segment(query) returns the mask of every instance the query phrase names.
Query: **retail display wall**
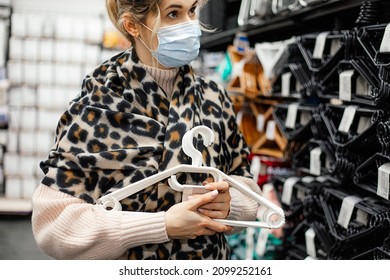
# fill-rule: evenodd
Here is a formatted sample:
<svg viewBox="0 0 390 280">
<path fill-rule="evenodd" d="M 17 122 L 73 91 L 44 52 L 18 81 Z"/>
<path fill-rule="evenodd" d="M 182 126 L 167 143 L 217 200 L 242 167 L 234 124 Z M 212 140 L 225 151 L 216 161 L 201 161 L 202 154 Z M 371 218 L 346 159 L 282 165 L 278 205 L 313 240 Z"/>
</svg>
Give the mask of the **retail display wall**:
<svg viewBox="0 0 390 280">
<path fill-rule="evenodd" d="M 227 57 L 217 69 L 237 108 L 238 122 L 251 151 L 252 169 L 265 196 L 271 199 L 285 210 L 286 224 L 282 230 L 276 231 L 246 229 L 244 233 L 228 238 L 233 249 L 232 258 L 239 259 L 390 259 L 389 242 L 390 238 L 389 163 L 389 79 L 390 55 L 389 3 L 385 1 L 313 1 L 312 5 L 301 6 L 298 1 L 281 2 L 260 15 L 253 14 L 253 1 L 242 1 L 239 22 L 245 23 L 239 28 L 206 37 L 204 47 L 211 51 L 226 46 Z M 227 46 L 223 35 L 229 36 L 235 30 L 235 39 Z M 260 6 L 269 4 L 274 1 L 257 1 Z"/>
</svg>

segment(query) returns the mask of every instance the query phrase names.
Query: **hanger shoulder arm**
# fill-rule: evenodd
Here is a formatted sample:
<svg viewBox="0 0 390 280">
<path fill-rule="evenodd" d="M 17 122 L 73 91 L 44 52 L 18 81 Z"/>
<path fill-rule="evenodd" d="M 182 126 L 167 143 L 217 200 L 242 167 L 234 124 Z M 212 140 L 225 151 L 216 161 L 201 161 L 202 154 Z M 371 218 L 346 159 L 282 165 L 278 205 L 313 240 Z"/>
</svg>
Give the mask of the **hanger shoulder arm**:
<svg viewBox="0 0 390 280">
<path fill-rule="evenodd" d="M 177 173 L 180 168 L 180 165 L 169 169 L 155 174 L 149 177 L 143 179 L 134 183 L 132 183 L 114 191 L 101 197 L 96 203 L 104 205 L 108 202 L 113 200 L 117 202 L 127 197 L 161 181 Z"/>
</svg>

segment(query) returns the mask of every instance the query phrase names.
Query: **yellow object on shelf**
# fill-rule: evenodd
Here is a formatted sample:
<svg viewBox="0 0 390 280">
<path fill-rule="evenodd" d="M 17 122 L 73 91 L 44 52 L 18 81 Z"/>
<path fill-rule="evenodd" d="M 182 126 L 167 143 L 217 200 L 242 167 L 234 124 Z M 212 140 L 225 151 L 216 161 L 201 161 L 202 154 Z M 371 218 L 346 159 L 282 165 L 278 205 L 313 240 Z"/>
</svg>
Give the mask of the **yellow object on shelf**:
<svg viewBox="0 0 390 280">
<path fill-rule="evenodd" d="M 131 45 L 131 44 L 122 34 L 115 30 L 106 30 L 104 34 L 103 43 L 103 47 L 109 49 L 116 49 L 123 50 L 128 49 Z"/>
</svg>

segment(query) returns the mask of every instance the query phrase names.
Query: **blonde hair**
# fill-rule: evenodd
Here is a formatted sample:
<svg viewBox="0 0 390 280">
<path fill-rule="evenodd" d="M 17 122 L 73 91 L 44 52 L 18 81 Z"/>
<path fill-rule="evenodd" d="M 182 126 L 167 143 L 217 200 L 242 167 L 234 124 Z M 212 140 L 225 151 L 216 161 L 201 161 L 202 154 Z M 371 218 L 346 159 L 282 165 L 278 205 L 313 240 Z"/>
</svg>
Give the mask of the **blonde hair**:
<svg viewBox="0 0 390 280">
<path fill-rule="evenodd" d="M 160 22 L 160 14 L 159 5 L 162 0 L 106 0 L 106 5 L 109 17 L 118 30 L 134 45 L 135 41 L 134 37 L 128 33 L 124 27 L 124 21 L 126 17 L 130 16 L 133 21 L 143 23 L 150 12 L 156 15 L 156 23 L 153 30 L 155 31 L 158 29 Z M 204 5 L 208 0 L 198 0 L 198 6 L 200 7 Z"/>
</svg>

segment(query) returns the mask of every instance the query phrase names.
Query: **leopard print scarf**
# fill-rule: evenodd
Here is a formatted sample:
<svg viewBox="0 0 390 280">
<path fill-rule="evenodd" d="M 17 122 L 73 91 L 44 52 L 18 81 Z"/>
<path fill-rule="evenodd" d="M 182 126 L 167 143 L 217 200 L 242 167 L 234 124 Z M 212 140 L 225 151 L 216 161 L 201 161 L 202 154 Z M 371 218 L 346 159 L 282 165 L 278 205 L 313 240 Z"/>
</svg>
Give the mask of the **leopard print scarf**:
<svg viewBox="0 0 390 280">
<path fill-rule="evenodd" d="M 202 152 L 205 165 L 215 167 L 228 174 L 250 176 L 246 159 L 248 152 L 242 137 L 238 130 L 231 101 L 225 91 L 215 83 L 196 76 L 190 66 L 181 67 L 175 82 L 171 100 L 143 67 L 134 51 L 130 49 L 116 56 L 97 67 L 83 82 L 81 93 L 71 102 L 69 108 L 62 116 L 57 127 L 55 144 L 51 150 L 48 159 L 41 162 L 41 168 L 45 174 L 42 183 L 84 200 L 89 203 L 95 203 L 98 198 L 107 193 L 179 164 L 191 164 L 191 159 L 181 150 L 181 141 L 185 132 L 198 125 L 206 125 L 214 131 L 216 136 L 215 141 L 211 147 L 204 147 L 200 138 L 196 143 L 198 149 Z M 174 240 L 161 244 L 149 244 L 129 249 L 128 259 L 226 259 L 229 253 L 223 234 L 217 234 L 213 236 L 203 236 L 193 240 Z M 123 211 L 140 211 L 147 212 L 166 211 L 173 205 L 181 201 L 181 193 L 174 191 L 163 182 L 147 188 L 121 201 Z M 181 174 L 178 179 L 183 183 L 200 183 L 205 179 L 200 176 Z"/>
</svg>

